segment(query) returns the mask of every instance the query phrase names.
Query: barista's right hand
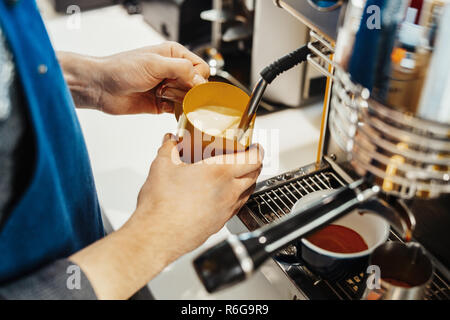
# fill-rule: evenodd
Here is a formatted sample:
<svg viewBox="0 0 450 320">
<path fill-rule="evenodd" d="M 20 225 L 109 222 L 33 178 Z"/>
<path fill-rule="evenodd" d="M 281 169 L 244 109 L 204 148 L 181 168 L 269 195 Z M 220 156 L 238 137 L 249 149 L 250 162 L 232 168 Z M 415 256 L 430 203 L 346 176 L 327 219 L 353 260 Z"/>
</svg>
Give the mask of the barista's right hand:
<svg viewBox="0 0 450 320">
<path fill-rule="evenodd" d="M 172 135 L 166 135 L 162 146 L 150 169 L 149 175 L 140 192 L 136 211 L 122 228 L 95 242 L 70 256 L 69 259 L 80 267 L 88 278 L 96 294 L 99 299 L 127 299 L 152 279 L 169 264 L 182 255 L 196 248 L 210 236 L 220 230 L 228 219 L 245 203 L 252 191 L 262 166 L 263 151 L 258 145 L 251 147 L 249 151 L 231 155 L 214 157 L 196 164 L 186 164 L 180 161 L 176 144 Z"/>
<path fill-rule="evenodd" d="M 155 160 L 152 164 L 148 177 L 139 194 L 137 209 L 128 224 L 138 224 L 144 233 L 155 229 L 155 224 L 162 231 L 158 243 L 148 243 L 149 246 L 159 245 L 168 255 L 169 262 L 198 247 L 211 235 L 219 231 L 230 218 L 245 204 L 252 192 L 262 168 L 263 150 L 259 145 L 253 145 L 248 151 L 234 154 L 213 157 L 195 164 L 187 164 L 181 161 L 179 155 L 175 139 L 172 135 L 167 134 Z"/>
</svg>

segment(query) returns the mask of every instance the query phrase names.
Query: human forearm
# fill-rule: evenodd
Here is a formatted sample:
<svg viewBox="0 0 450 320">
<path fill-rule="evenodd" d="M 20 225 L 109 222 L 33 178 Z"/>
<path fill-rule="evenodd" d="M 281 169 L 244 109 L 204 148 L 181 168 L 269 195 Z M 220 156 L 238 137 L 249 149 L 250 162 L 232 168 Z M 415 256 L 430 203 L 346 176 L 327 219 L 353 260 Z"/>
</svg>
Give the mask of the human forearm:
<svg viewBox="0 0 450 320">
<path fill-rule="evenodd" d="M 204 61 L 182 46 L 171 41 L 163 44 L 134 50 L 104 57 L 92 57 L 66 52 L 59 52 L 58 57 L 67 82 L 77 107 L 82 108 L 94 108 L 110 114 L 125 114 L 173 112 L 173 106 L 158 104 L 155 95 L 155 87 L 164 80 L 170 80 L 171 85 L 185 91 L 197 84 L 204 83 L 209 76 L 209 67 Z"/>
<path fill-rule="evenodd" d="M 96 294 L 99 299 L 127 299 L 146 284 L 169 264 L 177 258 L 181 253 L 177 253 L 175 237 L 170 236 L 163 221 L 154 216 L 152 223 L 147 222 L 140 218 L 141 214 L 137 213 L 138 218 L 133 217 L 119 230 L 96 242 L 71 256 L 70 260 L 79 265 L 89 280 Z"/>
<path fill-rule="evenodd" d="M 154 277 L 166 266 L 182 255 L 193 250 L 201 245 L 213 234 L 219 231 L 232 216 L 244 205 L 253 189 L 262 167 L 263 151 L 258 145 L 252 145 L 246 152 L 218 156 L 193 164 L 183 163 L 180 158 L 176 138 L 170 134 L 166 134 L 156 159 L 152 163 L 149 174 L 138 196 L 137 208 L 133 215 L 122 228 L 73 255 L 69 258 L 82 268 L 94 289 L 99 299 L 123 299 L 129 297 Z"/>
<path fill-rule="evenodd" d="M 102 58 L 98 58 L 86 56 L 68 52 L 58 52 L 58 59 L 63 70 L 64 77 L 72 94 L 76 107 L 81 108 L 87 108 L 96 109 L 101 108 L 102 84 L 104 81 L 104 74 L 102 68 Z"/>
</svg>

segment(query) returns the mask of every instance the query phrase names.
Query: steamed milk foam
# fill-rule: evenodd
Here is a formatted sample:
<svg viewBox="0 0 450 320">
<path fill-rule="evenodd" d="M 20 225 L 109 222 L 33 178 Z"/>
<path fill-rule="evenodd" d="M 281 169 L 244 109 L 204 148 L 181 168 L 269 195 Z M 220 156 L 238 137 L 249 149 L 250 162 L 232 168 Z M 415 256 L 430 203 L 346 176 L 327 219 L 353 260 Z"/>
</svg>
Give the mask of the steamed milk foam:
<svg viewBox="0 0 450 320">
<path fill-rule="evenodd" d="M 215 106 L 203 106 L 191 112 L 186 115 L 189 121 L 198 129 L 209 135 L 225 137 L 229 139 L 233 138 L 235 132 L 234 129 L 237 129 L 241 118 L 241 113 L 237 110 L 231 108 L 220 106 Z"/>
</svg>

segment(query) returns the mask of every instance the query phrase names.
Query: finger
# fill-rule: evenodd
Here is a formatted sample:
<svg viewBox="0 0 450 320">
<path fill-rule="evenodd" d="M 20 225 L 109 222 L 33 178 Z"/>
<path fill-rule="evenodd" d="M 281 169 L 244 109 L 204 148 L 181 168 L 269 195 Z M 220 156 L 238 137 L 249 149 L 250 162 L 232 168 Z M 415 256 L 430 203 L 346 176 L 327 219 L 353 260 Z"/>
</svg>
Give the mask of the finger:
<svg viewBox="0 0 450 320">
<path fill-rule="evenodd" d="M 198 74 L 195 74 L 194 79 L 193 77 L 193 81 L 194 85 L 198 85 L 204 83 L 208 82 L 207 81 L 207 80 Z"/>
<path fill-rule="evenodd" d="M 178 142 L 176 138 L 173 134 L 168 133 L 164 135 L 162 145 L 159 149 L 158 152 L 158 158 L 163 158 L 172 162 L 173 164 L 178 165 L 182 163 L 179 154 L 177 147 Z"/>
<path fill-rule="evenodd" d="M 245 190 L 255 184 L 262 170 L 262 167 L 260 167 L 260 168 L 252 172 L 251 172 L 244 176 L 236 179 L 235 182 L 240 189 Z"/>
<path fill-rule="evenodd" d="M 163 146 L 166 142 L 171 141 L 176 141 L 176 137 L 171 133 L 166 133 L 163 137 L 162 144 Z"/>
<path fill-rule="evenodd" d="M 205 61 L 182 45 L 178 43 L 174 42 L 169 42 L 171 57 L 176 58 L 183 58 L 187 59 L 191 61 L 197 74 L 201 76 L 204 79 L 209 79 L 210 69 L 208 65 Z"/>
<path fill-rule="evenodd" d="M 150 72 L 154 72 L 156 77 L 161 80 L 166 79 L 171 79 L 179 81 L 182 84 L 188 87 L 194 86 L 194 78 L 196 74 L 194 68 L 192 64 L 189 60 L 181 58 L 170 58 L 162 56 L 157 56 L 156 63 L 152 66 L 153 70 Z"/>
<path fill-rule="evenodd" d="M 245 203 L 254 192 L 254 191 L 256 188 L 256 183 L 255 183 L 251 185 L 240 195 L 239 201 L 241 201 Z"/>
<path fill-rule="evenodd" d="M 164 102 L 164 101 L 160 103 L 161 112 L 164 113 L 174 113 L 174 104 L 171 102 Z"/>
<path fill-rule="evenodd" d="M 233 215 L 238 213 L 239 211 L 245 204 L 248 200 L 251 195 L 253 194 L 256 187 L 256 184 L 253 184 L 243 192 L 236 203 L 234 207 L 235 209 Z"/>
<path fill-rule="evenodd" d="M 210 75 L 210 67 L 202 60 L 203 61 L 199 64 L 194 65 L 194 69 L 195 69 L 197 75 L 198 75 L 206 82 Z"/>
</svg>

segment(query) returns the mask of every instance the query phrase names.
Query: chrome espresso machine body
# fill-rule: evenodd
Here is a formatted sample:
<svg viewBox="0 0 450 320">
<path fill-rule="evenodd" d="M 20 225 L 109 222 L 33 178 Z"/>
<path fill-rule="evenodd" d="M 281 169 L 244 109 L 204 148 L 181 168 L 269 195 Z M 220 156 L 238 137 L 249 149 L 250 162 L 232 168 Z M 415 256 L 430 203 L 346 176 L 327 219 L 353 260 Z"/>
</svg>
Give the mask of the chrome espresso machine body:
<svg viewBox="0 0 450 320">
<path fill-rule="evenodd" d="M 279 0 L 274 4 L 290 13 L 311 29 L 308 62 L 328 77 L 317 162 L 259 183 L 253 195 L 235 218 L 228 225 L 228 229 L 240 236 L 234 236 L 201 255 L 194 263 L 199 276 L 209 291 L 243 280 L 259 266 L 268 279 L 286 299 L 360 299 L 365 289 L 366 269 L 345 271 L 331 279 L 315 275 L 296 254 L 296 240 L 323 225 L 332 221 L 354 209 L 362 209 L 382 215 L 392 226 L 390 240 L 401 241 L 411 238 L 425 247 L 435 266 L 433 281 L 428 285 L 425 299 L 450 299 L 450 257 L 450 77 L 450 2 L 440 0 L 425 0 L 419 8 L 414 8 L 409 0 L 390 0 L 309 1 Z M 295 203 L 307 194 L 326 189 L 336 189 L 335 193 L 324 200 L 317 201 L 302 212 L 290 212 Z"/>
</svg>

